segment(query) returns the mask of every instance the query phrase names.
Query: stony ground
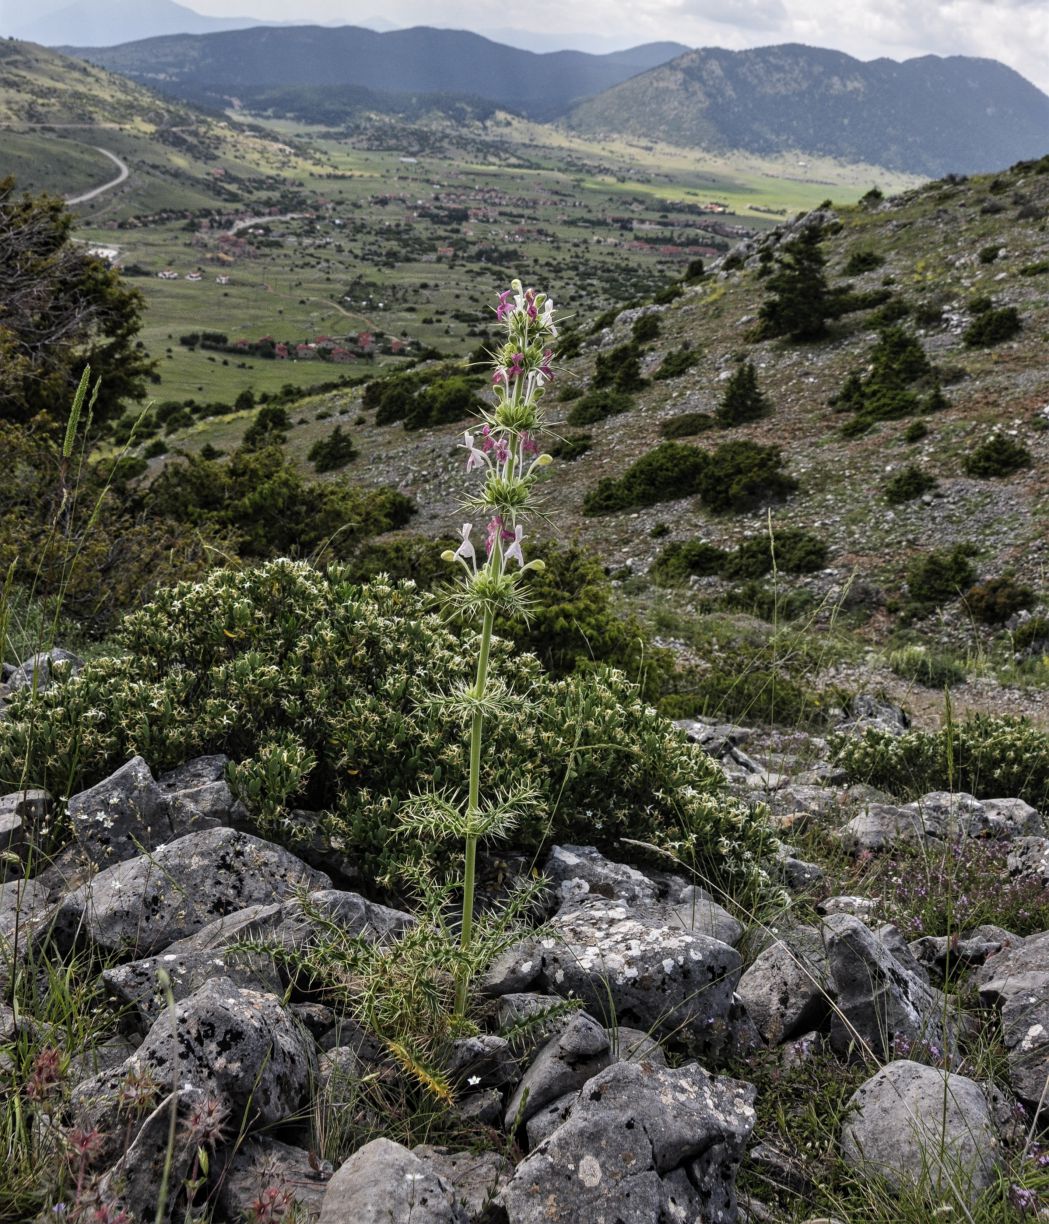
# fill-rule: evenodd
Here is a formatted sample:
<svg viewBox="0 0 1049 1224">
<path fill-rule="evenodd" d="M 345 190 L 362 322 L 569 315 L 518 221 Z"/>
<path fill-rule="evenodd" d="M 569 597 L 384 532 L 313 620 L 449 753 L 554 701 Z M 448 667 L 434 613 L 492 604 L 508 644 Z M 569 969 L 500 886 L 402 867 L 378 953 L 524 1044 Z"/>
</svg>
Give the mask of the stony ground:
<svg viewBox="0 0 1049 1224">
<path fill-rule="evenodd" d="M 652 864 L 627 844 L 618 863 L 585 846 L 552 846 L 545 858 L 545 924 L 500 956 L 479 984 L 486 1022 L 445 1051 L 455 1092 L 423 1126 L 377 1108 L 371 1089 L 399 1075 L 389 1051 L 287 966 L 333 933 L 394 950 L 415 919 L 348 887 L 355 866 L 324 848 L 306 859 L 253 835 L 251 816 L 229 791 L 223 757 L 200 758 L 156 779 L 141 757 L 67 803 L 73 842 L 42 870 L 28 849 L 52 802 L 44 792 L 17 792 L 0 799 L 0 823 L 9 862 L 0 902 L 7 967 L 40 972 L 41 957 L 88 955 L 114 1021 L 70 1061 L 58 1030 L 35 1054 L 28 1102 L 43 1164 L 72 1159 L 77 1190 L 58 1206 L 69 1220 L 154 1220 L 166 1167 L 171 1187 L 165 1219 L 280 1221 L 529 1224 L 615 1219 L 646 1224 L 683 1221 L 920 1220 L 936 1217 L 1019 1222 L 1049 1202 L 1042 1143 L 1049 1064 L 1049 830 L 1044 814 L 1017 797 L 934 792 L 909 802 L 846 781 L 823 738 L 692 720 L 681 731 L 723 767 L 729 789 L 767 806 L 783 841 L 770 871 L 782 894 L 753 912 L 711 892 L 680 863 Z M 854 700 L 838 731 L 904 731 L 903 712 L 873 698 Z M 42 1019 L 6 1007 L 1 1018 L 8 1043 L 40 1030 Z M 286 956 L 244 947 L 253 938 Z"/>
</svg>

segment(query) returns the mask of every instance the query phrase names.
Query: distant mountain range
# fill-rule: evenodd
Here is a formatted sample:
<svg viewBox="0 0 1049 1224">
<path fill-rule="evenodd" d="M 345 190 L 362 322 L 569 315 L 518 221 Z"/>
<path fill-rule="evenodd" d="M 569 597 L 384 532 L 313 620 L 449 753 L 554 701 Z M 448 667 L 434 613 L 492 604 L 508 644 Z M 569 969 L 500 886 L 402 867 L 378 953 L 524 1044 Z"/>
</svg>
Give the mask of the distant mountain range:
<svg viewBox="0 0 1049 1224">
<path fill-rule="evenodd" d="M 499 44 L 470 32 L 422 27 L 380 33 L 359 27 L 263 27 L 202 35 L 173 35 L 103 48 L 61 48 L 106 68 L 184 98 L 212 103 L 238 95 L 239 90 L 262 86 L 353 86 L 387 93 L 472 95 L 539 118 L 555 118 L 578 102 L 687 51 L 678 43 L 657 43 L 602 55 L 567 50 L 540 54 Z"/>
<path fill-rule="evenodd" d="M 5 15 L 1 33 L 48 46 L 73 43 L 87 47 L 104 46 L 163 35 L 182 33 L 204 33 L 246 28 L 262 23 L 248 17 L 234 18 L 208 17 L 172 0 L 78 0 L 58 6 L 26 6 L 19 18 L 13 19 Z"/>
<path fill-rule="evenodd" d="M 762 156 L 794 150 L 936 177 L 947 173 L 989 170 L 1049 152 L 1049 98 L 1015 71 L 992 59 L 925 56 L 900 63 L 886 58 L 865 62 L 835 51 L 790 44 L 736 52 L 714 48 L 690 51 L 578 104 L 565 119 L 571 128 L 585 134 L 614 133 L 659 138 L 678 145 L 715 150 L 740 149 Z"/>
<path fill-rule="evenodd" d="M 327 123 L 369 106 L 389 113 L 403 95 L 407 113 L 418 113 L 420 100 L 447 95 L 477 99 L 545 121 L 558 120 L 586 135 L 622 135 L 721 152 L 735 150 L 766 156 L 794 153 L 827 156 L 935 178 L 949 172 L 976 172 L 1044 154 L 1049 148 L 1049 97 L 998 61 L 957 56 L 864 62 L 839 52 L 793 44 L 737 52 L 660 42 L 602 55 L 567 50 L 539 54 L 503 45 L 469 32 L 423 27 L 381 33 L 360 27 L 260 27 L 198 35 L 172 35 L 107 47 L 66 50 L 163 92 L 210 106 L 227 106 L 234 97 L 250 108 L 314 119 L 322 102 Z"/>
</svg>

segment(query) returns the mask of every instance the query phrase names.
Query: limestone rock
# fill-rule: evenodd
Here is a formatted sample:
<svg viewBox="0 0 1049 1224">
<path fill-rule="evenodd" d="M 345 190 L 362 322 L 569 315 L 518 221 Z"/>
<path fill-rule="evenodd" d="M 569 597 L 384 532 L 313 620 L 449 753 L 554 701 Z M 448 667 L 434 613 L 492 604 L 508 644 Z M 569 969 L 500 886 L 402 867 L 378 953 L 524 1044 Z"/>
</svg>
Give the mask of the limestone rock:
<svg viewBox="0 0 1049 1224">
<path fill-rule="evenodd" d="M 253 1204 L 258 1201 L 265 1203 L 268 1197 L 280 1207 L 286 1210 L 293 1206 L 306 1220 L 315 1220 L 319 1214 L 331 1172 L 312 1162 L 306 1151 L 266 1136 L 257 1136 L 250 1138 L 236 1150 L 223 1172 L 218 1191 L 218 1204 L 230 1220 L 251 1219 Z"/>
<path fill-rule="evenodd" d="M 300 887 L 326 888 L 331 882 L 321 873 L 309 868 L 287 850 L 226 827 L 188 835 L 154 851 L 108 868 L 64 898 L 56 923 L 56 936 L 69 944 L 80 930 L 99 948 L 108 953 L 142 957 L 160 952 L 222 916 L 232 914 L 249 905 L 282 901 Z"/>
<path fill-rule="evenodd" d="M 581 1013 L 573 1017 L 563 1031 L 541 1048 L 529 1067 L 508 1104 L 504 1121 L 505 1129 L 509 1130 L 516 1121 L 525 1122 L 545 1105 L 569 1092 L 576 1090 L 612 1062 L 608 1033 L 589 1015 Z"/>
<path fill-rule="evenodd" d="M 720 941 L 684 930 L 674 918 L 654 910 L 635 912 L 615 901 L 593 900 L 554 917 L 549 935 L 540 942 L 541 981 L 546 991 L 580 999 L 593 1014 L 659 1035 L 672 1034 L 691 1045 L 698 1055 L 724 1046 L 732 1016 L 733 994 L 741 966 L 740 953 Z"/>
<path fill-rule="evenodd" d="M 820 932 L 814 928 L 799 926 L 761 952 L 740 978 L 738 994 L 765 1043 L 775 1046 L 819 1025 L 830 1011 L 830 993 L 829 968 Z"/>
<path fill-rule="evenodd" d="M 850 1103 L 851 1111 L 841 1133 L 842 1156 L 852 1168 L 882 1176 L 896 1189 L 919 1185 L 940 1199 L 942 1186 L 962 1168 L 971 1181 L 961 1189 L 974 1195 L 992 1183 L 999 1160 L 1000 1144 L 986 1096 L 975 1081 L 907 1060 L 890 1062 L 857 1090 Z"/>
<path fill-rule="evenodd" d="M 735 1081 L 712 1077 L 694 1062 L 673 1070 L 620 1061 L 590 1080 L 568 1110 L 566 1118 L 518 1167 L 499 1198 L 510 1224 L 595 1224 L 602 1220 L 631 1224 L 650 1224 L 665 1219 L 700 1219 L 711 1224 L 725 1224 L 736 1219 L 735 1176 L 745 1143 L 754 1125 L 753 1088 Z M 668 1202 L 675 1203 L 675 1215 L 668 1211 Z"/>
<path fill-rule="evenodd" d="M 823 930 L 830 976 L 836 998 L 836 1007 L 831 1016 L 830 1039 L 834 1050 L 843 1055 L 855 1044 L 866 1044 L 879 1058 L 891 1057 L 897 1037 L 909 1046 L 918 1041 L 950 1057 L 955 1047 L 954 1008 L 944 996 L 899 962 L 860 920 L 842 913 L 824 919 Z"/>
<path fill-rule="evenodd" d="M 57 665 L 62 674 L 73 675 L 83 667 L 83 661 L 77 655 L 57 647 L 47 651 L 35 654 L 21 663 L 8 677 L 6 683 L 12 693 L 24 688 L 35 686 L 38 692 L 50 686 L 53 676 L 52 674 Z"/>
<path fill-rule="evenodd" d="M 469 1217 L 457 1201 L 456 1191 L 439 1174 L 431 1164 L 399 1144 L 380 1137 L 363 1146 L 343 1163 L 330 1180 L 322 1204 L 319 1224 L 452 1224 L 468 1224 Z"/>
</svg>

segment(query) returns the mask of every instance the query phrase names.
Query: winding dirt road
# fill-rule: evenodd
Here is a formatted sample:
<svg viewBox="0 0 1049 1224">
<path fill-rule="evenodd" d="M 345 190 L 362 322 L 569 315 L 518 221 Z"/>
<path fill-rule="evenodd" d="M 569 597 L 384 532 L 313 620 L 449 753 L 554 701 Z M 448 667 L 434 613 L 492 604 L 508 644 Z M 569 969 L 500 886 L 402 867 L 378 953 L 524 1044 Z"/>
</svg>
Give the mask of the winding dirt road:
<svg viewBox="0 0 1049 1224">
<path fill-rule="evenodd" d="M 66 197 L 65 202 L 68 206 L 87 202 L 114 188 L 125 181 L 129 176 L 130 172 L 128 167 L 122 160 L 109 150 L 98 146 L 94 146 L 97 150 L 111 160 L 119 168 L 119 173 L 117 177 L 85 193 L 72 197 Z"/>
</svg>

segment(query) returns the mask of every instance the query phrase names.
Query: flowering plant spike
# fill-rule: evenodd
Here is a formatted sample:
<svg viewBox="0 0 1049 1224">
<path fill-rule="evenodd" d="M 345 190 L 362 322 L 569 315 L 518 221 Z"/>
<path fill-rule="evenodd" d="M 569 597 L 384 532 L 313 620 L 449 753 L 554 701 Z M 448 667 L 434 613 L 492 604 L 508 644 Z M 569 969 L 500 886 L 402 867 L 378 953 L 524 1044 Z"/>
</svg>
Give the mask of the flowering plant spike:
<svg viewBox="0 0 1049 1224">
<path fill-rule="evenodd" d="M 469 778 L 466 796 L 428 795 L 409 807 L 405 821 L 414 827 L 456 832 L 464 841 L 460 938 L 461 966 L 456 982 L 456 1015 L 464 1015 L 471 966 L 470 951 L 473 929 L 477 841 L 509 831 L 521 809 L 535 802 L 534 792 L 526 785 L 498 795 L 481 795 L 482 747 L 486 718 L 497 716 L 506 695 L 489 675 L 495 616 L 525 610 L 527 603 L 520 581 L 527 571 L 544 569 L 541 559 L 527 559 L 526 521 L 534 508 L 533 488 L 541 470 L 553 461 L 538 445 L 544 426 L 542 399 L 546 387 L 554 377 L 551 365 L 557 331 L 551 298 L 514 280 L 510 289 L 500 295 L 495 314 L 506 330 L 506 342 L 494 353 L 493 406 L 482 413 L 480 430 L 467 430 L 463 437 L 467 473 L 480 473 L 484 480 L 480 491 L 468 497 L 464 506 L 472 520 L 462 524 L 460 546 L 443 552 L 444 559 L 462 568 L 461 580 L 453 587 L 449 600 L 459 613 L 479 627 L 474 682 L 446 699 L 445 704 L 469 723 Z M 477 519 L 484 520 L 480 540 L 473 540 Z"/>
</svg>

